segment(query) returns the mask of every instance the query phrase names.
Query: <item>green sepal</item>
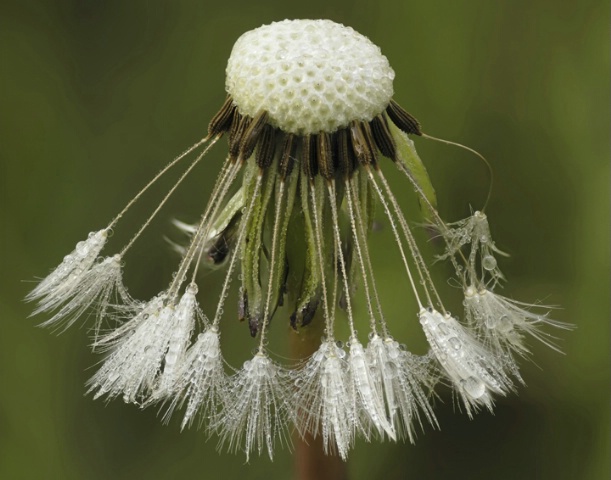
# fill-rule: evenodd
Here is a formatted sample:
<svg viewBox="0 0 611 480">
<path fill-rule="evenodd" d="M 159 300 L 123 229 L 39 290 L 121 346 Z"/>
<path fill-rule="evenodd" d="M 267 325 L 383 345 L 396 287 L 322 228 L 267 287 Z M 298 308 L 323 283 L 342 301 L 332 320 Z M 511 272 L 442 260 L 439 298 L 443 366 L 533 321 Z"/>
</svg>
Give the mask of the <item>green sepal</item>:
<svg viewBox="0 0 611 480">
<path fill-rule="evenodd" d="M 413 180 L 419 199 L 421 212 L 425 220 L 434 220 L 431 209 L 436 209 L 437 205 L 436 194 L 425 166 L 419 156 L 415 148 L 414 143 L 409 137 L 391 122 L 389 122 L 389 126 L 397 147 L 397 161 L 401 169 Z"/>
</svg>

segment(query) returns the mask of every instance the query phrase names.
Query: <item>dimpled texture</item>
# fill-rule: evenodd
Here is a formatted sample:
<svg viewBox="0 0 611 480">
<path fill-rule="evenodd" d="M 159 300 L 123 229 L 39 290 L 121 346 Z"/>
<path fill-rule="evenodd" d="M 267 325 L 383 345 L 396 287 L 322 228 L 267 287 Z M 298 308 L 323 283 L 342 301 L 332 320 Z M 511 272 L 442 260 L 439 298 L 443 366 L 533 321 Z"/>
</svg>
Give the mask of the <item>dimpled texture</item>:
<svg viewBox="0 0 611 480">
<path fill-rule="evenodd" d="M 242 35 L 235 44 L 229 59 L 226 74 L 226 89 L 242 115 L 253 117 L 265 110 L 269 115 L 269 123 L 288 133 L 303 135 L 324 132 L 330 133 L 348 125 L 352 121 L 369 121 L 384 110 L 392 97 L 394 73 L 387 59 L 370 40 L 352 29 L 328 20 L 285 20 L 260 27 Z"/>
</svg>

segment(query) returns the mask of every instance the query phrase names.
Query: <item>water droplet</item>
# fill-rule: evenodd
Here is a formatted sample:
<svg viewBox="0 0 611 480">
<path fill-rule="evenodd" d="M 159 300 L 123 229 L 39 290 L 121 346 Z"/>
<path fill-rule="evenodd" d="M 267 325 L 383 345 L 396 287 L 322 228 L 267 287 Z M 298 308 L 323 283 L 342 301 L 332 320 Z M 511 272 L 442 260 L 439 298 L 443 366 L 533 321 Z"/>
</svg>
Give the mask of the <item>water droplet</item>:
<svg viewBox="0 0 611 480">
<path fill-rule="evenodd" d="M 461 349 L 462 345 L 462 344 L 460 341 L 457 337 L 451 337 L 448 341 L 450 345 L 455 351 L 459 351 Z"/>
<path fill-rule="evenodd" d="M 478 399 L 483 396 L 486 392 L 486 387 L 484 383 L 480 380 L 473 376 L 471 376 L 461 382 L 464 389 L 467 394 L 474 399 Z"/>
<path fill-rule="evenodd" d="M 497 330 L 502 333 L 509 333 L 512 329 L 513 331 L 513 323 L 508 315 L 504 315 L 499 318 L 497 325 Z"/>
<path fill-rule="evenodd" d="M 490 271 L 495 269 L 497 265 L 497 262 L 495 258 L 491 255 L 486 255 L 482 260 L 482 265 L 485 270 Z"/>
<path fill-rule="evenodd" d="M 497 323 L 496 319 L 490 316 L 486 316 L 484 320 L 484 322 L 485 326 L 489 329 L 494 329 L 497 327 Z"/>
<path fill-rule="evenodd" d="M 448 334 L 449 332 L 447 326 L 442 323 L 438 323 L 437 325 L 437 329 L 442 337 Z"/>
<path fill-rule="evenodd" d="M 398 350 L 395 346 L 395 348 L 389 348 L 388 351 L 388 357 L 392 359 L 396 359 L 399 357 L 400 353 L 401 346 L 400 345 Z"/>
</svg>

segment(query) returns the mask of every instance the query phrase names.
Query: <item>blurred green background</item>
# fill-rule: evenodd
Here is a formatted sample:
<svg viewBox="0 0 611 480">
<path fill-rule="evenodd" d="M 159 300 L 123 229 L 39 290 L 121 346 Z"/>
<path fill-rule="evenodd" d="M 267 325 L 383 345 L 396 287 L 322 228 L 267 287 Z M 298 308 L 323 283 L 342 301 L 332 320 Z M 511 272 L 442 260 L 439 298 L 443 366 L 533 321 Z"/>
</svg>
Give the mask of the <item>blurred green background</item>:
<svg viewBox="0 0 611 480">
<path fill-rule="evenodd" d="M 462 142 L 483 152 L 493 165 L 497 180 L 488 212 L 497 245 L 512 254 L 501 265 L 509 281 L 502 293 L 517 299 L 559 305 L 554 318 L 578 325 L 574 332 L 559 332 L 565 356 L 534 344 L 534 362 L 522 365 L 527 387 L 498 401 L 494 416 L 484 412 L 471 420 L 456 411 L 446 390 L 436 408 L 442 430 L 426 429 L 416 444 L 358 443 L 348 463 L 352 479 L 609 479 L 610 378 L 609 373 L 610 312 L 609 163 L 609 4 L 601 1 L 514 0 L 428 1 L 371 0 L 290 2 L 120 1 L 0 1 L 0 477 L 4 479 L 108 479 L 233 478 L 290 479 L 292 454 L 280 449 L 273 464 L 265 456 L 245 465 L 243 455 L 217 454 L 216 441 L 195 430 L 180 433 L 177 420 L 162 426 L 153 409 L 142 412 L 116 401 L 107 405 L 84 395 L 84 384 L 100 358 L 89 352 L 87 330 L 75 328 L 58 337 L 34 326 L 43 318 L 27 318 L 33 307 L 22 300 L 35 276 L 43 276 L 91 230 L 102 228 L 135 192 L 172 157 L 199 138 L 224 98 L 224 67 L 236 37 L 264 23 L 287 18 L 327 18 L 349 25 L 378 43 L 396 71 L 395 98 L 421 121 L 427 133 Z M 164 288 L 177 261 L 162 236 L 172 234 L 171 217 L 192 220 L 201 212 L 224 155 L 224 144 L 189 178 L 127 260 L 126 280 L 135 296 L 146 299 Z M 481 206 L 487 187 L 487 171 L 473 156 L 446 146 L 417 139 L 416 144 L 437 188 L 441 213 L 451 221 Z M 412 305 L 386 301 L 388 318 L 409 319 L 391 327 L 398 338 L 422 349 Z M 394 255 L 375 255 L 380 284 L 387 300 L 403 295 L 405 286 Z M 169 183 L 169 179 L 137 205 L 117 231 L 109 250 L 121 247 Z M 254 345 L 243 326 L 228 320 L 223 327 L 226 350 L 235 363 L 247 358 Z M 206 311 L 215 303 L 204 294 L 220 282 L 219 272 L 204 276 L 199 295 Z M 281 353 L 287 325 L 275 320 L 273 343 Z M 393 241 L 384 230 L 372 239 L 375 251 L 384 251 Z M 433 271 L 442 285 L 450 270 L 439 264 Z M 447 285 L 456 312 L 460 307 L 456 289 Z M 399 196 L 410 189 L 397 181 Z M 407 208 L 415 205 L 410 196 L 402 200 Z"/>
</svg>

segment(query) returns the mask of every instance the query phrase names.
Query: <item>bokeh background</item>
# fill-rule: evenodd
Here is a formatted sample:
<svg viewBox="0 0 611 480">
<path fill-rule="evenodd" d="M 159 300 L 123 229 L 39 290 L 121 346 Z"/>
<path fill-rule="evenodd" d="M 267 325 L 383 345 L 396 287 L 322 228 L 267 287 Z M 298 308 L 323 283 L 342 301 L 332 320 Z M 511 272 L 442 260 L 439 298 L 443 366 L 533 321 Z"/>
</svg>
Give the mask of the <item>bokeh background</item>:
<svg viewBox="0 0 611 480">
<path fill-rule="evenodd" d="M 117 401 L 107 404 L 84 395 L 84 384 L 100 358 L 89 352 L 87 330 L 75 328 L 58 337 L 35 325 L 44 318 L 27 318 L 33 307 L 22 302 L 36 276 L 43 276 L 90 231 L 103 227 L 139 187 L 171 158 L 199 138 L 224 97 L 224 67 L 232 46 L 239 34 L 265 23 L 286 18 L 327 18 L 352 26 L 380 46 L 396 71 L 395 98 L 420 120 L 426 132 L 478 148 L 493 164 L 496 182 L 488 213 L 497 245 L 512 255 L 500 264 L 509 280 L 503 293 L 517 299 L 559 305 L 554 318 L 577 325 L 574 332 L 560 332 L 563 355 L 534 343 L 534 362 L 522 365 L 527 387 L 498 401 L 494 416 L 484 412 L 471 420 L 457 411 L 448 392 L 441 390 L 437 410 L 442 430 L 425 429 L 416 444 L 358 443 L 348 463 L 352 479 L 609 479 L 610 376 L 609 99 L 609 4 L 601 1 L 513 0 L 488 1 L 311 0 L 307 2 L 90 0 L 0 1 L 0 479 L 57 479 L 292 478 L 292 453 L 283 448 L 272 463 L 265 456 L 245 465 L 243 456 L 215 452 L 216 441 L 195 430 L 180 433 L 177 418 L 164 427 L 153 409 L 143 412 Z M 127 259 L 126 280 L 135 296 L 145 299 L 164 288 L 177 261 L 162 236 L 173 236 L 170 219 L 194 220 L 202 209 L 224 155 L 223 145 L 190 177 Z M 485 166 L 463 151 L 417 139 L 417 146 L 437 189 L 441 213 L 449 220 L 460 219 L 482 204 L 488 183 Z M 401 301 L 405 287 L 394 256 L 389 232 L 383 229 L 372 238 L 379 279 L 395 335 L 416 351 L 424 349 L 412 305 Z M 117 230 L 110 249 L 121 247 L 170 183 L 169 178 L 140 202 Z M 225 352 L 238 365 L 254 346 L 243 326 L 228 318 L 224 325 Z M 202 305 L 210 312 L 221 273 L 205 274 L 200 287 Z M 434 273 L 459 312 L 457 289 L 445 284 L 450 270 L 437 264 Z M 280 317 L 274 323 L 273 346 L 282 355 L 288 330 Z M 394 184 L 408 211 L 416 208 L 404 182 Z"/>
</svg>

